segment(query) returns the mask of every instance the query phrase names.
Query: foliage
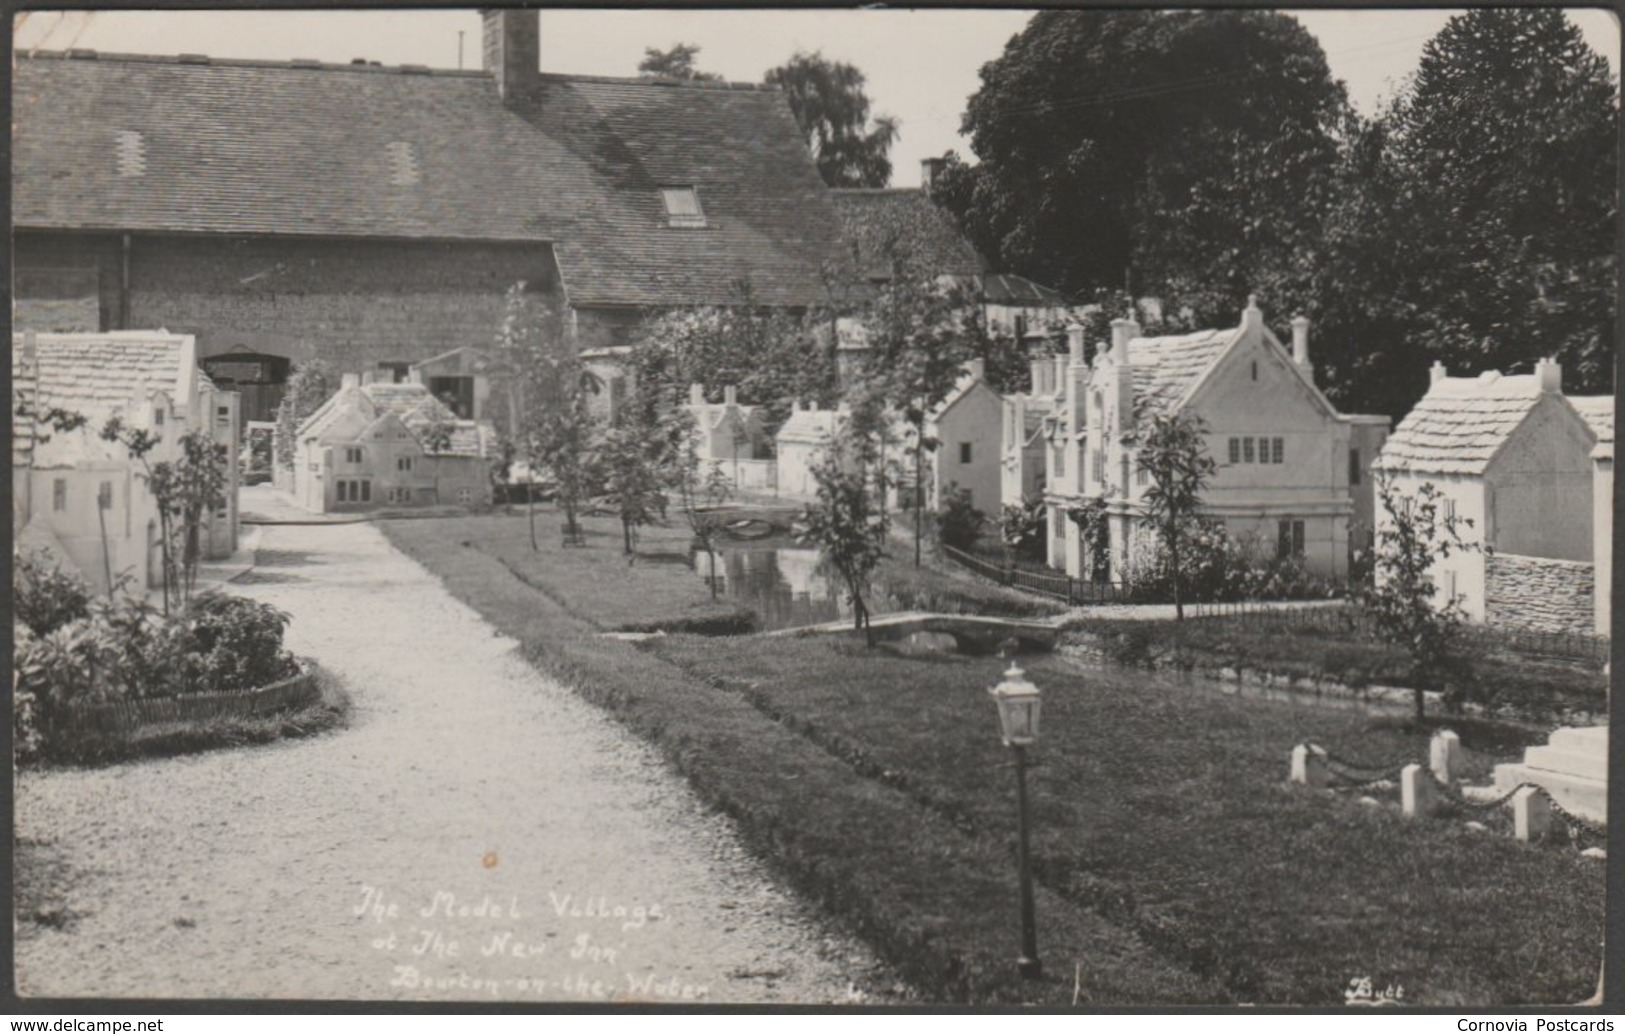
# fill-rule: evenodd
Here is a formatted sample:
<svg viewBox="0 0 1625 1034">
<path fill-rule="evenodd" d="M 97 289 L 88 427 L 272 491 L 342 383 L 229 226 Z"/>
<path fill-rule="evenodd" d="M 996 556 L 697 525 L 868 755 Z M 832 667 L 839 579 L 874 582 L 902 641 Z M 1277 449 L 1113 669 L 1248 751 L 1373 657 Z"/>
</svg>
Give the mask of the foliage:
<svg viewBox="0 0 1625 1034">
<path fill-rule="evenodd" d="M 763 434 L 771 441 L 798 399 L 833 405 L 833 368 L 828 349 L 819 347 L 820 325 L 816 316 L 801 316 L 756 305 L 747 284 L 738 288 L 738 303 L 727 306 L 675 309 L 658 314 L 645 324 L 643 336 L 629 360 L 639 398 L 660 400 L 661 405 L 682 405 L 692 384 L 704 385 L 713 400 L 721 387 L 736 386 L 741 404 L 762 406 Z"/>
<path fill-rule="evenodd" d="M 600 390 L 599 380 L 584 367 L 574 346 L 565 334 L 556 309 L 520 281 L 510 286 L 505 297 L 504 317 L 495 334 L 492 351 L 482 367 L 501 390 L 512 457 L 522 458 L 528 469 L 530 483 L 525 487 L 532 548 L 537 548 L 535 533 L 535 484 L 540 470 L 546 469 L 554 479 L 559 504 L 566 514 L 566 537 L 575 531 L 577 508 L 597 480 L 593 447 L 598 423 L 589 406 L 590 397 Z"/>
<path fill-rule="evenodd" d="M 1172 413 L 1153 414 L 1137 451 L 1136 461 L 1147 473 L 1150 481 L 1142 496 L 1142 526 L 1156 533 L 1167 558 L 1167 569 L 1171 578 L 1177 620 L 1183 620 L 1182 584 L 1190 574 L 1187 567 L 1194 556 L 1185 545 L 1200 527 L 1201 496 L 1217 467 L 1205 449 L 1205 426 L 1200 417 L 1184 409 Z"/>
<path fill-rule="evenodd" d="M 995 264 L 1072 293 L 1129 285 L 1134 292 L 1176 299 L 1204 320 L 1232 314 L 1251 291 L 1274 296 L 1314 247 L 1336 153 L 1336 134 L 1348 111 L 1342 87 L 1331 76 L 1319 44 L 1295 19 L 1280 13 L 1236 10 L 1190 11 L 1076 9 L 1039 12 L 981 72 L 981 87 L 970 100 L 963 122 L 979 165 L 949 164 L 935 191 Z"/>
<path fill-rule="evenodd" d="M 637 419 L 636 407 L 629 407 L 629 412 L 619 415 L 598 439 L 597 461 L 603 476 L 605 489 L 622 525 L 624 551 L 630 559 L 636 555 L 638 529 L 666 515 L 667 492 L 676 482 L 681 463 L 679 458 L 683 431 L 672 410 L 662 414 L 663 419 L 648 421 Z"/>
<path fill-rule="evenodd" d="M 985 514 L 973 506 L 971 491 L 954 483 L 944 491 L 935 521 L 938 540 L 944 545 L 967 552 L 973 549 L 982 532 L 987 519 Z"/>
<path fill-rule="evenodd" d="M 276 413 L 275 448 L 275 462 L 286 471 L 294 468 L 299 426 L 325 402 L 329 395 L 330 366 L 324 361 L 317 359 L 298 364 L 290 373 L 284 387 L 284 395 Z"/>
<path fill-rule="evenodd" d="M 853 608 L 854 629 L 863 629 L 869 646 L 873 644 L 866 603 L 870 577 L 885 553 L 888 530 L 887 518 L 877 505 L 862 458 L 865 446 L 853 443 L 850 433 L 838 437 L 812 472 L 817 488 L 817 502 L 808 505 L 803 517 L 804 529 L 797 540 L 818 546 L 823 563 L 840 578 Z"/>
<path fill-rule="evenodd" d="M 44 636 L 67 624 L 88 617 L 91 594 L 89 587 L 79 576 L 58 567 L 49 556 L 25 553 L 14 556 L 12 602 L 14 618 L 37 636 Z"/>
<path fill-rule="evenodd" d="M 153 494 L 159 514 L 164 613 L 169 613 L 173 607 L 184 608 L 190 600 L 202 554 L 201 539 L 207 515 L 226 505 L 228 457 L 226 446 L 215 442 L 207 432 L 196 427 L 183 432 L 178 440 L 179 452 L 175 459 L 152 462 L 149 457 L 161 439 L 145 429 L 125 427 L 122 418 L 116 414 L 108 419 L 99 433 L 103 440 L 123 445 L 131 458 L 143 466 L 139 475 Z"/>
<path fill-rule="evenodd" d="M 695 59 L 701 48 L 697 45 L 680 42 L 663 51 L 650 47 L 645 49 L 645 57 L 638 63 L 637 70 L 641 76 L 695 81 L 721 81 L 723 77 L 717 74 L 698 70 L 695 66 Z"/>
<path fill-rule="evenodd" d="M 1408 346 L 1426 343 L 1428 352 L 1449 364 L 1508 369 L 1553 354 L 1564 362 L 1572 390 L 1611 391 L 1615 334 L 1618 162 L 1617 85 L 1604 58 L 1588 47 L 1576 26 L 1557 8 L 1482 8 L 1459 13 L 1426 45 L 1412 86 L 1388 116 L 1403 193 L 1390 225 L 1402 228 L 1413 244 L 1404 251 L 1407 297 L 1418 302 L 1418 322 L 1405 337 Z"/>
<path fill-rule="evenodd" d="M 283 646 L 284 634 L 291 617 L 272 605 L 242 597 L 213 593 L 198 598 L 187 611 L 185 648 L 191 670 L 198 684 L 211 692 L 243 690 L 265 686 L 298 673 L 297 661 Z"/>
<path fill-rule="evenodd" d="M 871 120 L 865 75 L 852 65 L 824 58 L 821 53 L 798 52 L 785 64 L 767 71 L 764 82 L 783 90 L 825 183 L 832 187 L 884 187 L 891 176 L 890 148 L 899 136 L 899 121 L 883 114 Z"/>
<path fill-rule="evenodd" d="M 1433 564 L 1456 553 L 1477 551 L 1479 545 L 1461 540 L 1460 530 L 1472 527 L 1471 519 L 1459 518 L 1442 506 L 1444 494 L 1431 483 L 1423 483 L 1412 493 L 1401 493 L 1390 471 L 1374 471 L 1378 502 L 1384 519 L 1379 521 L 1373 553 L 1374 581 L 1357 589 L 1357 598 L 1384 639 L 1404 649 L 1411 659 L 1410 683 L 1415 689 L 1414 701 L 1417 720 L 1424 718 L 1424 690 L 1446 687 L 1447 700 L 1455 701 L 1466 686 L 1457 676 L 1460 669 L 1452 647 L 1465 617 L 1458 597 L 1439 600 L 1439 589 L 1432 577 Z"/>
<path fill-rule="evenodd" d="M 1003 544 L 1021 559 L 1038 562 L 1044 561 L 1047 556 L 1048 512 L 1041 496 L 1024 500 L 1020 505 L 1005 504 L 1001 512 L 1001 537 Z"/>
<path fill-rule="evenodd" d="M 734 485 L 717 462 L 705 467 L 699 454 L 700 431 L 686 412 L 679 412 L 686 433 L 672 480 L 677 492 L 680 507 L 693 535 L 692 550 L 709 558 L 708 562 L 714 563 L 714 538 L 724 519 L 717 509 L 731 497 Z M 717 598 L 717 581 L 714 575 L 708 578 L 712 599 Z"/>
</svg>

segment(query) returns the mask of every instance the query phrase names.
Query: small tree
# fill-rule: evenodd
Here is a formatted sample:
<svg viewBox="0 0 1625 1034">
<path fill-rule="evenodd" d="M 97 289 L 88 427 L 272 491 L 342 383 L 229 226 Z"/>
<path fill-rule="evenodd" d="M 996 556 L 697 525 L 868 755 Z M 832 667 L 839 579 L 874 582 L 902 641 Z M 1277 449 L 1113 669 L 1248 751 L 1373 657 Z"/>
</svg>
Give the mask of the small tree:
<svg viewBox="0 0 1625 1034">
<path fill-rule="evenodd" d="M 274 438 L 275 463 L 283 469 L 291 471 L 294 467 L 298 428 L 328 398 L 329 367 L 322 360 L 312 360 L 295 366 L 285 385 L 283 397 L 277 411 Z"/>
<path fill-rule="evenodd" d="M 807 506 L 804 516 L 805 530 L 797 537 L 800 542 L 817 544 L 824 565 L 840 578 L 853 608 L 854 630 L 863 629 L 868 646 L 875 645 L 866 603 L 870 577 L 883 556 L 889 527 L 871 492 L 865 464 L 852 462 L 855 451 L 844 437 L 835 442 L 812 472 L 817 488 L 817 502 Z"/>
<path fill-rule="evenodd" d="M 1002 508 L 1000 529 L 1002 541 L 1007 550 L 1016 557 L 1031 561 L 1044 561 L 1046 552 L 1045 537 L 1048 525 L 1047 511 L 1041 496 L 1024 500 L 1020 505 L 1006 505 Z"/>
<path fill-rule="evenodd" d="M 699 454 L 699 430 L 685 412 L 681 417 L 688 430 L 673 481 L 683 513 L 693 534 L 693 549 L 706 555 L 709 562 L 714 556 L 713 542 L 722 519 L 715 509 L 727 501 L 733 493 L 734 484 L 715 461 L 704 469 Z M 707 578 L 713 600 L 718 595 L 714 567 Z"/>
<path fill-rule="evenodd" d="M 986 521 L 986 514 L 974 507 L 972 492 L 953 483 L 944 494 L 939 510 L 935 517 L 938 540 L 943 545 L 963 551 L 968 551 L 974 548 Z"/>
<path fill-rule="evenodd" d="M 1141 525 L 1155 532 L 1165 550 L 1178 622 L 1183 620 L 1182 584 L 1188 551 L 1182 548 L 1199 524 L 1202 494 L 1217 467 L 1205 447 L 1205 425 L 1200 417 L 1183 409 L 1170 414 L 1156 414 L 1151 418 L 1137 452 L 1137 461 L 1151 481 L 1144 494 Z"/>
<path fill-rule="evenodd" d="M 1387 519 L 1379 524 L 1373 552 L 1374 581 L 1356 588 L 1356 597 L 1382 637 L 1406 649 L 1411 662 L 1415 712 L 1418 723 L 1425 717 L 1425 690 L 1449 681 L 1454 664 L 1452 647 L 1465 616 L 1458 595 L 1441 601 L 1431 571 L 1434 563 L 1455 553 L 1479 550 L 1479 545 L 1461 541 L 1460 528 L 1473 526 L 1470 519 L 1456 517 L 1442 509 L 1443 494 L 1431 483 L 1424 483 L 1413 493 L 1400 493 L 1390 472 L 1378 470 L 1375 485 L 1380 506 Z"/>
<path fill-rule="evenodd" d="M 695 65 L 695 60 L 701 48 L 694 44 L 680 42 L 663 51 L 651 47 L 645 48 L 645 55 L 636 68 L 641 76 L 696 81 L 720 81 L 723 77 L 717 74 L 698 70 Z"/>
<path fill-rule="evenodd" d="M 664 516 L 666 509 L 665 490 L 673 483 L 676 464 L 668 429 L 660 424 L 621 417 L 606 430 L 600 440 L 597 457 L 604 477 L 604 483 L 622 524 L 624 550 L 630 561 L 636 558 L 637 529 Z"/>
</svg>

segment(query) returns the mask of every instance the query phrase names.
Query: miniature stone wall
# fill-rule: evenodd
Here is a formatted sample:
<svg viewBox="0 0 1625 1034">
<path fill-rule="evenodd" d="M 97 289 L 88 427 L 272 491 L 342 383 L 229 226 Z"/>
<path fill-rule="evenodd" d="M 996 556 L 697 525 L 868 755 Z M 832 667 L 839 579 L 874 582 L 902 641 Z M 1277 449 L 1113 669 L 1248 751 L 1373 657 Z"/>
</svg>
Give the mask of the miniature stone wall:
<svg viewBox="0 0 1625 1034">
<path fill-rule="evenodd" d="M 1591 563 L 1530 557 L 1497 553 L 1487 557 L 1487 622 L 1493 627 L 1516 628 L 1545 632 L 1590 634 L 1594 627 L 1594 571 Z"/>
</svg>

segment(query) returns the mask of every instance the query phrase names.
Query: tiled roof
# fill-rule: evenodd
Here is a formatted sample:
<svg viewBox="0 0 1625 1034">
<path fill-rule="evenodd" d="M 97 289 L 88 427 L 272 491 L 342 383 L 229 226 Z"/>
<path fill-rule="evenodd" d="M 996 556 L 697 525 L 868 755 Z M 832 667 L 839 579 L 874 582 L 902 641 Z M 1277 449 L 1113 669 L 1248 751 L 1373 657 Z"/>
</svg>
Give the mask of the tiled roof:
<svg viewBox="0 0 1625 1034">
<path fill-rule="evenodd" d="M 1597 437 L 1599 442 L 1611 443 L 1614 438 L 1614 396 L 1566 396 L 1568 400 L 1580 414 Z"/>
<path fill-rule="evenodd" d="M 98 431 L 115 414 L 134 417 L 136 405 L 163 391 L 175 405 L 184 407 L 188 400 L 183 374 L 194 362 L 191 338 L 163 332 L 124 332 L 91 334 L 34 334 L 36 362 L 32 371 L 21 369 L 25 334 L 12 334 L 13 391 L 23 392 L 39 413 L 54 407 L 87 417 L 85 428 L 67 433 L 38 427 L 13 404 L 13 459 L 44 467 L 123 457 L 122 448 L 100 441 Z"/>
<path fill-rule="evenodd" d="M 551 241 L 570 302 L 578 306 L 724 303 L 737 300 L 737 282 L 748 277 L 757 300 L 772 305 L 807 305 L 820 301 L 819 266 L 838 253 L 838 220 L 781 92 L 764 89 L 541 75 L 531 96 L 505 107 L 487 74 L 255 62 L 182 63 L 174 59 L 107 55 L 86 59 L 18 56 L 13 79 L 13 219 L 18 227 L 422 239 Z M 661 186 L 694 186 L 709 224 L 703 230 L 668 227 Z"/>
<path fill-rule="evenodd" d="M 1241 331 L 1236 328 L 1203 331 L 1177 336 L 1130 339 L 1129 358 L 1134 370 L 1134 384 L 1137 403 L 1152 412 L 1166 409 L 1183 397 L 1197 379 L 1236 338 Z"/>
<path fill-rule="evenodd" d="M 1536 375 L 1501 376 L 1491 372 L 1476 378 L 1449 376 L 1433 383 L 1427 393 L 1395 428 L 1383 448 L 1377 464 L 1385 469 L 1472 475 L 1482 473 L 1501 446 L 1544 395 Z"/>
<path fill-rule="evenodd" d="M 854 257 L 864 275 L 877 279 L 888 279 L 893 274 L 886 256 L 890 237 L 904 231 L 909 234 L 908 244 L 924 268 L 939 275 L 971 276 L 983 273 L 988 265 L 954 225 L 949 215 L 919 189 L 851 189 L 831 190 L 848 256 Z"/>
<path fill-rule="evenodd" d="M 833 435 L 839 424 L 845 421 L 846 413 L 836 410 L 798 410 L 791 413 L 777 432 L 776 440 L 780 442 L 821 443 L 828 441 Z"/>
</svg>

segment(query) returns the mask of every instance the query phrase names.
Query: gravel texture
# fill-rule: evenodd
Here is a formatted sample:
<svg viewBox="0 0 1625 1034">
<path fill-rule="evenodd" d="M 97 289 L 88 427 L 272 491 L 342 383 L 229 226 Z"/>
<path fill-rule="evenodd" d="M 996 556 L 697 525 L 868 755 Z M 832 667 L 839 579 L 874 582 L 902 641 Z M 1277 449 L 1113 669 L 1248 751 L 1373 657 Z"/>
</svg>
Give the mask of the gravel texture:
<svg viewBox="0 0 1625 1034">
<path fill-rule="evenodd" d="M 524 663 L 514 647 L 367 524 L 264 528 L 258 567 L 235 588 L 291 612 L 290 646 L 333 672 L 354 703 L 349 727 L 313 738 L 96 769 L 35 772 L 19 777 L 15 802 L 20 868 L 27 870 L 16 945 L 18 990 L 28 996 L 824 1003 L 864 1001 L 891 981 L 861 944 L 830 929 L 769 879 L 724 818 L 706 811 L 652 751 L 607 717 Z"/>
</svg>

